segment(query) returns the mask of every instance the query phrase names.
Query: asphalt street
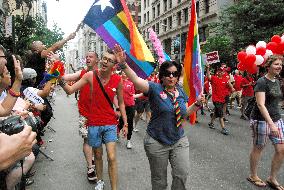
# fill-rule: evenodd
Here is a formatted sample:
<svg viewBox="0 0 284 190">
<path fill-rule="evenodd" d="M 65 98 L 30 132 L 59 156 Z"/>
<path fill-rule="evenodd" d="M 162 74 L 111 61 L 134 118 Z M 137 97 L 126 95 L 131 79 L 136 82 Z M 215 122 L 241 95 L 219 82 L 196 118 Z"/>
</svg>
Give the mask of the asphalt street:
<svg viewBox="0 0 284 190">
<path fill-rule="evenodd" d="M 220 127 L 217 121 L 215 122 L 216 130 L 208 128 L 209 114 L 206 110 L 206 116 L 198 115 L 199 123 L 194 126 L 188 125 L 185 130 L 190 142 L 190 159 L 188 163 L 190 166 L 190 172 L 187 184 L 188 190 L 202 190 L 206 189 L 225 190 L 253 190 L 260 189 L 250 184 L 246 179 L 249 173 L 249 155 L 252 139 L 248 121 L 239 119 L 240 116 L 238 108 L 230 109 L 231 115 L 227 117 L 229 121 L 226 125 L 228 126 L 230 135 L 226 136 L 220 133 Z M 50 122 L 50 126 L 57 131 L 55 132 L 47 128 L 43 138 L 45 142 L 42 150 L 55 160 L 51 161 L 40 154 L 33 169 L 37 172 L 34 177 L 35 183 L 27 188 L 31 190 L 67 190 L 94 189 L 94 184 L 89 183 L 86 176 L 87 169 L 82 150 L 82 139 L 78 134 L 78 116 L 76 100 L 73 95 L 67 97 L 65 93 L 60 88 L 57 93 L 53 107 L 55 119 Z M 140 131 L 133 134 L 132 141 L 134 146 L 133 149 L 126 149 L 126 140 L 121 138 L 117 144 L 117 153 L 119 180 L 119 190 L 151 190 L 149 164 L 143 146 L 143 139 L 145 132 L 146 126 L 145 122 L 141 120 L 139 124 Z M 271 159 L 274 152 L 270 142 L 264 152 L 259 167 L 259 175 L 264 181 L 267 177 L 270 170 Z M 106 154 L 104 154 L 104 180 L 106 184 L 105 190 L 110 190 L 109 178 L 108 178 Z M 279 182 L 284 185 L 284 166 L 282 166 L 279 175 Z M 168 170 L 168 174 L 169 190 L 171 183 L 171 170 L 169 165 Z"/>
</svg>

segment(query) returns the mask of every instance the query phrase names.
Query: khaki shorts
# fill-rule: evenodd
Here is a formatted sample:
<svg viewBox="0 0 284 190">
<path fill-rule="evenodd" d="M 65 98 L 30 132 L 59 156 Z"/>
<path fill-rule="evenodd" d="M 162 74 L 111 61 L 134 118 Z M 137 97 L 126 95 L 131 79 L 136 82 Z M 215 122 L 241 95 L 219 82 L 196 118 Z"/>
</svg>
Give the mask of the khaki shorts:
<svg viewBox="0 0 284 190">
<path fill-rule="evenodd" d="M 231 99 L 239 98 L 240 99 L 242 95 L 242 91 L 236 91 L 231 94 Z"/>
</svg>

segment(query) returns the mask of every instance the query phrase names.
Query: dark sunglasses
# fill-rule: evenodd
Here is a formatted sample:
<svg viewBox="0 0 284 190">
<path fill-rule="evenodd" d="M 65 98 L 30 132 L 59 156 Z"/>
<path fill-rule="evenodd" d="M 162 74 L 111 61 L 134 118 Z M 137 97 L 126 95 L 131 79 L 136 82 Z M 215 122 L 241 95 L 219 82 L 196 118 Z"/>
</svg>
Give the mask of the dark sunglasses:
<svg viewBox="0 0 284 190">
<path fill-rule="evenodd" d="M 164 76 L 167 77 L 171 77 L 171 75 L 174 77 L 178 77 L 179 75 L 178 71 L 170 72 L 171 71 L 166 71 Z"/>
</svg>

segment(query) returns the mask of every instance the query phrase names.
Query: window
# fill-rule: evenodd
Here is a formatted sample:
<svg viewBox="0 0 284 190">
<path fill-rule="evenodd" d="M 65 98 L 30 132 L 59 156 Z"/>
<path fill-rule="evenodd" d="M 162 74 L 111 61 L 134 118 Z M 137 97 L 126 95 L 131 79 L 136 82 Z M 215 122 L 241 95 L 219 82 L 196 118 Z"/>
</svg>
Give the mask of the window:
<svg viewBox="0 0 284 190">
<path fill-rule="evenodd" d="M 205 13 L 209 13 L 209 0 L 204 0 L 205 6 Z"/>
<path fill-rule="evenodd" d="M 177 12 L 177 23 L 179 27 L 181 24 L 181 12 Z"/>
<path fill-rule="evenodd" d="M 160 16 L 160 4 L 158 4 L 157 7 L 157 16 Z"/>
<path fill-rule="evenodd" d="M 169 7 L 171 10 L 172 6 L 172 0 L 169 0 Z"/>
<path fill-rule="evenodd" d="M 168 11 L 167 10 L 167 0 L 163 0 L 164 8 L 164 12 Z"/>
<path fill-rule="evenodd" d="M 199 5 L 199 1 L 197 1 L 196 4 L 196 12 L 198 19 L 199 17 L 199 12 L 200 8 Z"/>
<path fill-rule="evenodd" d="M 147 22 L 149 22 L 150 21 L 149 16 L 149 10 L 147 13 Z"/>
<path fill-rule="evenodd" d="M 178 0 L 178 4 L 181 3 L 181 0 Z"/>
<path fill-rule="evenodd" d="M 184 19 L 184 23 L 187 23 L 188 21 L 189 15 L 188 8 L 184 8 L 186 9 L 183 9 Z"/>
<path fill-rule="evenodd" d="M 148 22 L 147 21 L 146 18 L 146 12 L 144 15 L 144 23 Z"/>
<path fill-rule="evenodd" d="M 172 27 L 172 17 L 171 15 L 168 19 L 168 26 L 170 30 Z"/>
<path fill-rule="evenodd" d="M 152 10 L 152 16 L 154 20 L 155 18 L 155 7 L 153 7 Z"/>
<path fill-rule="evenodd" d="M 158 35 L 160 31 L 159 28 L 159 23 L 157 23 L 156 26 L 156 32 Z"/>
<path fill-rule="evenodd" d="M 150 0 L 148 0 L 147 5 L 149 8 L 150 4 Z"/>
<path fill-rule="evenodd" d="M 162 24 L 163 28 L 164 33 L 165 32 L 167 28 L 167 19 L 164 19 L 163 22 L 163 26 Z"/>
<path fill-rule="evenodd" d="M 144 9 L 146 9 L 146 4 L 147 6 L 146 1 L 146 0 L 144 0 Z"/>
</svg>

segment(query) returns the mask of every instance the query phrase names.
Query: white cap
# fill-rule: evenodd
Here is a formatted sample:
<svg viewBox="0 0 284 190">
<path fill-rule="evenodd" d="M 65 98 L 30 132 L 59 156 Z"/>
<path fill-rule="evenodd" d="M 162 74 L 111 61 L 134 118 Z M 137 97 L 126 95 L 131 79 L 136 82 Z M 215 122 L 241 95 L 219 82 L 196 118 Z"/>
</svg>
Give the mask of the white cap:
<svg viewBox="0 0 284 190">
<path fill-rule="evenodd" d="M 31 79 L 36 77 L 37 75 L 36 71 L 34 69 L 30 68 L 24 68 L 23 71 L 23 80 Z"/>
</svg>

